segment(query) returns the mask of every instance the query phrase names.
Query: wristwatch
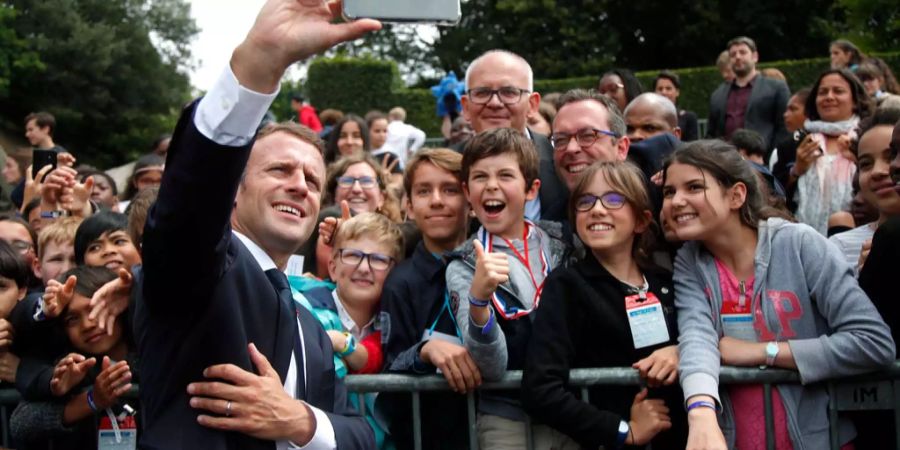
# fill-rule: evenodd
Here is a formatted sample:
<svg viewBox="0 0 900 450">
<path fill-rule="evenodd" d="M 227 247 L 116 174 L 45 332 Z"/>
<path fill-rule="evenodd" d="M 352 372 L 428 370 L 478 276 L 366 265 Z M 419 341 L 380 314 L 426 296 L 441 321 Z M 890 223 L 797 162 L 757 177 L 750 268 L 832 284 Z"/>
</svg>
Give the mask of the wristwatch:
<svg viewBox="0 0 900 450">
<path fill-rule="evenodd" d="M 619 424 L 618 430 L 617 443 L 618 448 L 622 448 L 626 442 L 630 429 L 628 422 L 621 420 Z"/>
<path fill-rule="evenodd" d="M 347 332 L 343 332 L 345 339 L 345 345 L 343 349 L 339 352 L 339 356 L 346 357 L 355 352 L 356 346 L 356 341 L 353 335 Z"/>
<path fill-rule="evenodd" d="M 779 352 L 779 347 L 777 342 L 773 341 L 768 342 L 765 348 L 766 352 L 766 362 L 765 367 L 774 366 L 775 360 Z"/>
</svg>

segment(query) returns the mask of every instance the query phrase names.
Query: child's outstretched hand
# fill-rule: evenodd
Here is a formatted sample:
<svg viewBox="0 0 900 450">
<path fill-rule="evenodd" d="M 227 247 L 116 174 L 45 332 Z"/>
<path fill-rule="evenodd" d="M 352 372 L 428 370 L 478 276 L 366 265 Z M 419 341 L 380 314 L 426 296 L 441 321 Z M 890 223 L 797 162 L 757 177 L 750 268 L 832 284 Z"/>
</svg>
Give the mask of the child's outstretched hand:
<svg viewBox="0 0 900 450">
<path fill-rule="evenodd" d="M 77 277 L 73 275 L 66 280 L 65 285 L 55 280 L 50 280 L 47 285 L 43 298 L 43 311 L 45 316 L 49 318 L 55 318 L 59 316 L 65 308 L 71 301 L 74 295 L 74 289 L 77 281 Z"/>
<path fill-rule="evenodd" d="M 132 275 L 124 268 L 119 268 L 117 278 L 107 283 L 94 293 L 89 304 L 91 308 L 89 318 L 94 319 L 98 321 L 98 327 L 102 330 L 106 330 L 110 336 L 113 332 L 113 327 L 116 317 L 126 310 L 129 304 L 131 289 L 133 282 Z"/>
<path fill-rule="evenodd" d="M 479 240 L 474 240 L 474 249 L 476 261 L 476 268 L 470 292 L 475 299 L 486 300 L 490 298 L 500 284 L 507 282 L 509 278 L 509 263 L 508 256 L 500 252 L 485 252 L 483 245 Z"/>
<path fill-rule="evenodd" d="M 62 396 L 66 394 L 75 386 L 84 380 L 88 370 L 96 364 L 96 358 L 86 358 L 82 355 L 75 353 L 71 353 L 58 362 L 54 370 L 53 376 L 50 382 L 51 393 L 56 396 Z"/>
<path fill-rule="evenodd" d="M 97 409 L 105 409 L 114 405 L 120 396 L 126 393 L 133 386 L 130 382 L 132 378 L 129 365 L 126 361 L 120 361 L 113 364 L 108 356 L 104 356 L 101 364 L 102 370 L 95 381 L 93 389 L 93 399 Z"/>
<path fill-rule="evenodd" d="M 334 237 L 341 223 L 342 223 L 351 218 L 350 208 L 348 203 L 346 200 L 342 200 L 340 205 L 341 209 L 341 218 L 327 217 L 319 224 L 319 234 L 322 239 L 322 242 L 329 246 L 331 246 Z"/>
</svg>

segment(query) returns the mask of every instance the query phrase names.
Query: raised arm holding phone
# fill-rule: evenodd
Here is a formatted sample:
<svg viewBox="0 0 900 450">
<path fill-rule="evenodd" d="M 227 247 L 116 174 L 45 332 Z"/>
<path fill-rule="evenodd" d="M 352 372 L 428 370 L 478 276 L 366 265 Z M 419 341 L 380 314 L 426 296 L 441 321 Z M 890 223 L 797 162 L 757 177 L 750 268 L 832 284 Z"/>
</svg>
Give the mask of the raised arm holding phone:
<svg viewBox="0 0 900 450">
<path fill-rule="evenodd" d="M 143 242 L 144 268 L 135 274 L 135 335 L 141 355 L 143 431 L 140 448 L 193 449 L 373 448 L 373 434 L 366 422 L 347 406 L 346 387 L 334 377 L 331 342 L 309 312 L 293 303 L 283 271 L 289 258 L 309 236 L 318 214 L 325 173 L 320 142 L 313 132 L 294 124 L 279 124 L 256 136 L 256 127 L 276 95 L 286 67 L 340 43 L 381 28 L 377 20 L 331 23 L 340 13 L 340 3 L 320 0 L 268 0 L 246 38 L 234 51 L 230 65 L 204 98 L 185 109 L 175 131 L 157 203 L 148 216 Z"/>
</svg>

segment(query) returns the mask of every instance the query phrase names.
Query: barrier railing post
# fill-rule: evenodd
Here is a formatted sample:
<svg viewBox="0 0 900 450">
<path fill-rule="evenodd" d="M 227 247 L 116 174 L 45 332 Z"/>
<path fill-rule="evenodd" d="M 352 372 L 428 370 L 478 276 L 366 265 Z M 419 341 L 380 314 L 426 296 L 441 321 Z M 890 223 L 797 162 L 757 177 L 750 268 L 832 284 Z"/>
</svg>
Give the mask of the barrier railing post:
<svg viewBox="0 0 900 450">
<path fill-rule="evenodd" d="M 2 439 L 3 447 L 6 448 L 10 447 L 10 435 L 8 411 L 7 406 L 3 405 L 0 409 L 0 420 L 2 420 Z"/>
<path fill-rule="evenodd" d="M 360 415 L 365 416 L 366 414 L 366 410 L 365 393 L 360 392 L 357 395 L 358 400 L 359 404 L 359 411 Z"/>
<path fill-rule="evenodd" d="M 468 426 L 469 446 L 470 450 L 478 450 L 477 427 L 476 423 L 477 415 L 475 407 L 475 391 L 470 391 L 467 395 L 467 414 Z"/>
<path fill-rule="evenodd" d="M 534 450 L 534 440 L 533 425 L 530 416 L 526 416 L 525 427 L 526 425 L 526 450 Z"/>
<path fill-rule="evenodd" d="M 768 383 L 763 384 L 764 406 L 764 412 L 766 440 L 766 446 L 767 450 L 776 450 L 774 417 L 772 397 L 772 385 Z"/>
<path fill-rule="evenodd" d="M 589 388 L 585 387 L 581 389 L 581 400 L 586 403 L 589 403 Z"/>
<path fill-rule="evenodd" d="M 840 446 L 839 440 L 838 411 L 836 392 L 833 382 L 827 382 L 827 390 L 829 398 L 828 406 L 829 426 L 830 448 L 833 450 L 839 450 Z"/>
<path fill-rule="evenodd" d="M 422 450 L 423 445 L 422 440 L 421 409 L 420 411 L 421 404 L 419 391 L 412 391 L 413 422 L 414 446 L 415 450 Z"/>
<path fill-rule="evenodd" d="M 892 384 L 893 388 L 893 395 L 894 405 L 893 410 L 895 426 L 895 445 L 897 450 L 900 450 L 900 380 L 894 380 Z"/>
</svg>

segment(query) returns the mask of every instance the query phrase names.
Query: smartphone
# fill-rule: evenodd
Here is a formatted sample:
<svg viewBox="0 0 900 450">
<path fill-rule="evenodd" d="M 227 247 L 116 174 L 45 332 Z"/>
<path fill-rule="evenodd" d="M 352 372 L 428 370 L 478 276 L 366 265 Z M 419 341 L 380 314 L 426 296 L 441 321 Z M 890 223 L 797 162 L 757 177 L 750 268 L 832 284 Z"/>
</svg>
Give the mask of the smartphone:
<svg viewBox="0 0 900 450">
<path fill-rule="evenodd" d="M 57 165 L 57 152 L 53 150 L 49 150 L 33 149 L 33 156 L 32 173 L 33 179 L 36 179 L 37 173 L 44 167 L 48 165 L 52 166 L 51 171 L 55 169 Z"/>
<path fill-rule="evenodd" d="M 371 18 L 385 22 L 408 23 L 427 23 L 441 25 L 454 25 L 458 23 L 461 17 L 460 0 L 343 0 L 343 15 L 346 20 L 353 20 L 365 18 Z"/>
</svg>

